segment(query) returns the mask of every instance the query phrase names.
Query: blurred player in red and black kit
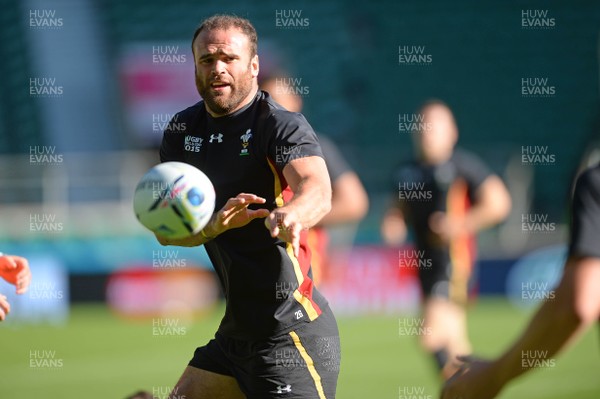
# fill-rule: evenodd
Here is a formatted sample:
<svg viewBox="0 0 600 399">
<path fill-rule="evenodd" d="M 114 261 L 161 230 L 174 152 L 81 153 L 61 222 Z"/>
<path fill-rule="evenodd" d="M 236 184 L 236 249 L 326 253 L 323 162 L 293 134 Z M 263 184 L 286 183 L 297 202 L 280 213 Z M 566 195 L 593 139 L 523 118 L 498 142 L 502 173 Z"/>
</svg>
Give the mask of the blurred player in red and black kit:
<svg viewBox="0 0 600 399">
<path fill-rule="evenodd" d="M 534 351 L 544 352 L 548 360 L 593 325 L 599 322 L 600 314 L 600 164 L 581 173 L 576 182 L 572 203 L 572 222 L 568 255 L 562 278 L 555 292 L 555 299 L 544 303 L 533 317 L 522 336 L 498 358 L 491 361 L 462 358 L 466 363 L 456 375 L 447 382 L 442 394 L 442 399 L 490 399 L 496 397 L 507 383 L 535 367 L 523 362 L 523 353 L 530 353 Z"/>
<path fill-rule="evenodd" d="M 313 285 L 306 231 L 327 214 L 331 206 L 331 188 L 325 162 L 315 133 L 301 114 L 289 112 L 274 102 L 267 93 L 258 89 L 257 78 L 259 71 L 256 31 L 248 20 L 232 16 L 214 16 L 204 21 L 196 31 L 192 43 L 196 72 L 196 87 L 204 100 L 176 115 L 177 125 L 185 124 L 185 131 L 165 130 L 160 152 L 161 162 L 182 161 L 198 167 L 211 179 L 216 191 L 216 212 L 209 223 L 199 234 L 185 240 L 167 240 L 157 237 L 163 245 L 205 246 L 220 280 L 226 300 L 225 314 L 214 339 L 197 350 L 173 391 L 180 397 L 191 399 L 244 398 L 334 398 L 340 362 L 339 335 L 336 322 L 327 302 Z M 276 156 L 293 152 L 293 157 Z"/>
<path fill-rule="evenodd" d="M 491 173 L 481 160 L 474 155 L 454 148 L 458 138 L 458 130 L 451 110 L 442 102 L 436 100 L 425 103 L 421 108 L 421 130 L 415 133 L 414 141 L 418 155 L 417 160 L 403 165 L 397 169 L 395 179 L 399 192 L 398 197 L 385 215 L 382 225 L 382 236 L 387 243 L 397 245 L 405 241 L 407 234 L 407 222 L 412 228 L 419 261 L 418 273 L 423 297 L 422 313 L 424 319 L 423 328 L 428 333 L 420 335 L 420 341 L 425 350 L 433 355 L 443 377 L 448 378 L 458 369 L 454 360 L 457 355 L 469 354 L 471 350 L 467 332 L 466 313 L 470 279 L 474 262 L 475 250 L 475 232 L 501 222 L 509 213 L 511 201 L 505 186 L 499 177 Z"/>
</svg>

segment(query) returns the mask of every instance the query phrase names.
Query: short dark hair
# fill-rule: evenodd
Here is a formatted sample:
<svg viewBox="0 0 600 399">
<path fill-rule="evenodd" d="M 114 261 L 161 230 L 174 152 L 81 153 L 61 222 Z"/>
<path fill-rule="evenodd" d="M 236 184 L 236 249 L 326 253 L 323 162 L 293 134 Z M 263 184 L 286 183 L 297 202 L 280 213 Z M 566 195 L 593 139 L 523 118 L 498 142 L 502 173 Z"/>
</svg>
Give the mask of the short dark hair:
<svg viewBox="0 0 600 399">
<path fill-rule="evenodd" d="M 193 44 L 198 35 L 204 30 L 210 31 L 215 30 L 225 30 L 233 27 L 238 29 L 248 38 L 250 45 L 250 56 L 253 57 L 257 54 L 258 40 L 256 31 L 251 22 L 247 19 L 233 15 L 223 14 L 217 14 L 205 19 L 196 30 L 194 33 L 192 41 L 192 51 L 193 49 Z"/>
</svg>

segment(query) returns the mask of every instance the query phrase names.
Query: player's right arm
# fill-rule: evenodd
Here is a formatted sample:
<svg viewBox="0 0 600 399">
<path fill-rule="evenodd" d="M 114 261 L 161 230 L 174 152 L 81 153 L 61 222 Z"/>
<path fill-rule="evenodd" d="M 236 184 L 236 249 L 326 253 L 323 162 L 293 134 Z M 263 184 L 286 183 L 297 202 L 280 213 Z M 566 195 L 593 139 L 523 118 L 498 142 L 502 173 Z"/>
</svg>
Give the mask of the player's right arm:
<svg viewBox="0 0 600 399">
<path fill-rule="evenodd" d="M 169 239 L 156 235 L 159 242 L 163 245 L 171 245 L 189 247 L 199 246 L 213 239 L 219 235 L 230 229 L 243 227 L 256 218 L 263 218 L 269 215 L 269 210 L 264 208 L 252 210 L 248 208 L 251 204 L 264 204 L 266 199 L 253 194 L 240 193 L 235 198 L 230 198 L 227 202 L 218 212 L 214 213 L 208 224 L 198 233 L 192 236 L 182 239 Z"/>
</svg>

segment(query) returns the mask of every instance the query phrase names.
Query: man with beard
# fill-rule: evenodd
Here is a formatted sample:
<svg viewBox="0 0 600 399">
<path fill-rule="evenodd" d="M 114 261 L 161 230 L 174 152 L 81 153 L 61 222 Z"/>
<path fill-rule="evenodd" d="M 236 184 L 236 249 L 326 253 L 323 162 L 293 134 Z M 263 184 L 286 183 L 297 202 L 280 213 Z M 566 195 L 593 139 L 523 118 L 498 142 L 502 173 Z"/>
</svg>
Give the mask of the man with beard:
<svg viewBox="0 0 600 399">
<path fill-rule="evenodd" d="M 221 283 L 226 301 L 225 314 L 214 339 L 197 350 L 170 396 L 192 399 L 245 398 L 334 398 L 340 362 L 339 336 L 335 319 L 326 301 L 313 285 L 309 249 L 306 242 L 307 229 L 316 224 L 331 208 L 331 189 L 327 170 L 318 141 L 311 127 L 301 114 L 288 112 L 272 100 L 268 94 L 258 89 L 257 79 L 259 68 L 256 31 L 248 20 L 228 15 L 216 15 L 205 20 L 196 31 L 192 40 L 196 86 L 203 100 L 173 117 L 182 130 L 166 129 L 160 151 L 161 162 L 180 161 L 198 167 L 211 179 L 216 191 L 216 212 L 206 227 L 196 235 L 182 240 L 170 240 L 157 236 L 162 245 L 192 246 L 205 245 Z"/>
</svg>

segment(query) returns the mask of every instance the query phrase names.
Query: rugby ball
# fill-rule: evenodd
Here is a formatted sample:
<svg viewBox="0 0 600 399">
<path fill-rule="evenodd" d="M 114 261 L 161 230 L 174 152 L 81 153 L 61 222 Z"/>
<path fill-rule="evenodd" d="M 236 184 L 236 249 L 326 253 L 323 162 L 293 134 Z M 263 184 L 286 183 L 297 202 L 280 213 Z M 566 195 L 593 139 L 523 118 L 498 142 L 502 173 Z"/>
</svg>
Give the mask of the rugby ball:
<svg viewBox="0 0 600 399">
<path fill-rule="evenodd" d="M 215 202 L 215 191 L 210 179 L 201 171 L 195 167 L 186 163 L 178 162 L 165 162 L 152 167 L 141 179 L 135 189 L 133 204 L 135 214 L 140 223 L 152 232 L 169 239 L 182 239 L 196 234 L 205 227 L 214 212 Z"/>
</svg>

